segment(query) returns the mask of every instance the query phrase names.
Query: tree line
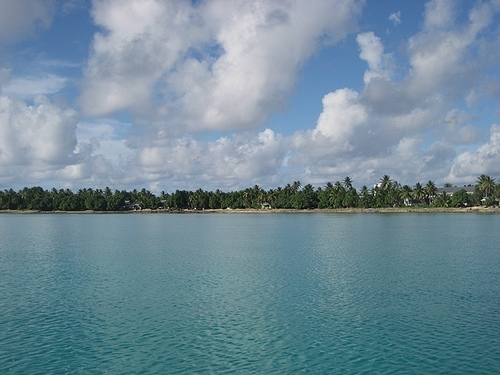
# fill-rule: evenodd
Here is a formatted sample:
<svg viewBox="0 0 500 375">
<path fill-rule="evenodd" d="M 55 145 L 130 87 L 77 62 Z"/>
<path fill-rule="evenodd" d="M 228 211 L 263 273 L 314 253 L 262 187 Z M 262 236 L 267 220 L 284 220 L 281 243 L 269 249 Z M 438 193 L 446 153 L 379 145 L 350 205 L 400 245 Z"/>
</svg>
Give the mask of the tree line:
<svg viewBox="0 0 500 375">
<path fill-rule="evenodd" d="M 128 191 L 120 190 L 84 188 L 74 192 L 69 189 L 56 189 L 46 190 L 40 187 L 26 187 L 18 191 L 11 189 L 0 191 L 0 210 L 76 211 L 115 211 L 129 209 L 201 210 L 206 209 L 256 209 L 265 208 L 288 209 L 317 209 L 402 207 L 414 205 L 444 207 L 458 207 L 478 205 L 496 206 L 500 197 L 500 183 L 496 183 L 494 179 L 486 175 L 479 176 L 472 194 L 463 189 L 456 190 L 452 196 L 443 191 L 439 193 L 435 183 L 429 180 L 426 184 L 417 183 L 413 186 L 399 184 L 385 174 L 373 188 L 363 186 L 358 190 L 354 188 L 352 180 L 348 177 L 334 183 L 329 182 L 324 186 L 315 188 L 310 184 L 302 185 L 299 180 L 282 187 L 266 190 L 257 185 L 243 190 L 227 192 L 219 191 L 207 191 L 200 189 L 195 191 L 177 190 L 172 193 L 161 192 L 158 196 L 145 189 Z M 444 187 L 452 187 L 450 183 Z"/>
</svg>

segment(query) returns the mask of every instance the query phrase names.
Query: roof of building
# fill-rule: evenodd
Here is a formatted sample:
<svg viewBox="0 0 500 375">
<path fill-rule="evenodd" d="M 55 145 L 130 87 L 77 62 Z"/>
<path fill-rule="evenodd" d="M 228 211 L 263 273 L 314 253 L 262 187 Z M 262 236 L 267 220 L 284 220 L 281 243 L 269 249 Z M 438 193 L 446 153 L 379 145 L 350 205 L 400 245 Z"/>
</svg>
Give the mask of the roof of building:
<svg viewBox="0 0 500 375">
<path fill-rule="evenodd" d="M 437 189 L 437 194 L 441 194 L 442 192 L 446 192 L 447 194 L 451 194 L 451 195 L 461 190 L 465 190 L 466 192 L 470 194 L 474 193 L 475 189 L 475 185 L 465 185 L 467 186 L 462 186 L 460 187 L 456 186 L 452 187 L 440 188 Z"/>
</svg>

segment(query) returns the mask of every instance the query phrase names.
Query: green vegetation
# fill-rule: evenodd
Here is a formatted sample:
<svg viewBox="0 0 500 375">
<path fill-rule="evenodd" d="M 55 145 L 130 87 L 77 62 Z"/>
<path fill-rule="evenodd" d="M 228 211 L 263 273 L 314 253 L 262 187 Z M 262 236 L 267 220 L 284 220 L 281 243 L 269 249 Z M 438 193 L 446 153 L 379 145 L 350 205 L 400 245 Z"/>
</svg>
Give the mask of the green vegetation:
<svg viewBox="0 0 500 375">
<path fill-rule="evenodd" d="M 280 209 L 307 209 L 370 208 L 416 206 L 457 207 L 480 205 L 490 206 L 497 205 L 500 197 L 500 187 L 491 176 L 481 175 L 477 180 L 477 185 L 472 193 L 462 189 L 456 191 L 451 195 L 443 191 L 439 193 L 433 181 L 429 181 L 424 185 L 418 182 L 412 187 L 406 185 L 402 186 L 396 181 L 391 180 L 390 176 L 384 175 L 371 190 L 365 185 L 358 191 L 353 186 L 352 180 L 347 176 L 342 182 L 328 183 L 323 187 L 315 188 L 310 184 L 303 186 L 299 181 L 266 191 L 257 185 L 240 191 L 224 192 L 217 190 L 213 192 L 200 189 L 193 191 L 177 190 L 171 194 L 163 192 L 158 196 L 145 189 L 139 191 L 111 190 L 108 186 L 104 189 L 80 189 L 75 193 L 68 189 L 53 189 L 49 191 L 39 187 L 24 188 L 17 192 L 12 189 L 0 191 L 0 210 L 74 211 L 113 211 L 133 209 L 167 209 L 172 210 L 197 209 L 258 209 L 265 207 Z"/>
</svg>

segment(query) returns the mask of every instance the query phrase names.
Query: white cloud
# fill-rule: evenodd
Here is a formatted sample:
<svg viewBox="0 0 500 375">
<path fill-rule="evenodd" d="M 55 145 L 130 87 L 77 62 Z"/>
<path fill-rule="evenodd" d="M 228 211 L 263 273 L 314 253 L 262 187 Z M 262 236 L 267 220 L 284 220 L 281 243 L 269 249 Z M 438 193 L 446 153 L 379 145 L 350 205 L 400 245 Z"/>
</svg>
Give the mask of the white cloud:
<svg viewBox="0 0 500 375">
<path fill-rule="evenodd" d="M 354 19 L 361 9 L 356 1 L 307 2 L 299 1 L 211 1 L 195 7 L 186 2 L 132 1 L 96 1 L 92 14 L 96 23 L 106 30 L 95 35 L 92 54 L 88 62 L 85 84 L 81 102 L 86 112 L 91 115 L 105 115 L 121 109 L 133 109 L 136 114 L 160 120 L 168 117 L 163 126 L 191 131 L 210 130 L 239 130 L 256 128 L 262 124 L 272 110 L 282 106 L 286 95 L 293 88 L 298 70 L 316 49 L 320 38 L 337 41 L 355 28 Z M 159 104 L 160 110 L 152 111 Z"/>
<path fill-rule="evenodd" d="M 127 134 L 132 130 L 132 125 L 109 119 L 97 119 L 91 122 L 87 121 L 80 122 L 77 127 L 76 135 L 80 143 L 92 145 L 92 150 L 91 154 L 98 154 L 113 164 L 118 165 L 126 160 L 133 158 L 134 152 L 127 144 Z"/>
<path fill-rule="evenodd" d="M 447 113 L 444 119 L 445 126 L 443 138 L 446 141 L 452 144 L 461 145 L 468 145 L 476 143 L 480 140 L 480 136 L 478 130 L 472 125 L 468 123 L 470 120 L 466 113 L 455 109 Z"/>
<path fill-rule="evenodd" d="M 412 76 L 408 83 L 412 94 L 415 98 L 428 96 L 435 90 L 446 91 L 442 88 L 447 88 L 447 94 L 458 95 L 463 95 L 463 92 L 475 77 L 476 66 L 480 66 L 490 52 L 486 52 L 484 49 L 476 51 L 476 46 L 481 44 L 481 32 L 491 24 L 491 14 L 494 10 L 489 3 L 479 5 L 471 10 L 469 14 L 469 23 L 453 25 L 454 12 L 452 8 L 454 2 L 444 1 L 431 1 L 426 8 L 425 26 L 422 32 L 410 39 L 409 47 L 411 70 Z"/>
<path fill-rule="evenodd" d="M 365 73 L 365 88 L 359 92 L 349 88 L 337 89 L 323 97 L 323 110 L 314 129 L 301 131 L 285 138 L 269 129 L 255 136 L 246 133 L 204 142 L 187 135 L 171 139 L 151 137 L 134 144 L 136 159 L 130 159 L 129 181 L 148 181 L 155 186 L 164 181 L 170 187 L 193 189 L 201 186 L 227 189 L 247 187 L 255 183 L 266 186 L 279 185 L 283 181 L 299 179 L 318 184 L 343 178 L 347 174 L 358 184 L 373 185 L 384 173 L 403 183 L 413 184 L 417 181 L 434 180 L 443 181 L 443 171 L 450 170 L 456 156 L 455 145 L 469 145 L 478 141 L 478 133 L 468 116 L 462 116 L 455 106 L 461 90 L 469 94 L 478 83 L 472 75 L 466 82 L 453 83 L 450 72 L 470 71 L 474 62 L 465 58 L 479 37 L 478 30 L 487 26 L 483 21 L 482 26 L 449 24 L 445 31 L 446 15 L 434 16 L 429 6 L 426 17 L 434 18 L 423 31 L 412 38 L 408 46 L 409 68 L 406 75 L 399 80 L 394 79 L 392 54 L 385 53 L 381 39 L 371 32 L 359 34 L 357 39 L 360 49 L 360 58 L 367 62 L 369 68 Z M 241 20 L 240 31 L 228 21 L 227 30 L 234 30 L 226 38 L 235 40 L 222 43 L 221 36 L 212 46 L 210 59 L 187 58 L 175 66 L 165 79 L 180 108 L 164 107 L 166 113 L 177 115 L 186 112 L 185 128 L 190 130 L 213 129 L 226 129 L 223 125 L 230 118 L 239 124 L 232 128 L 244 127 L 246 117 L 256 119 L 252 109 L 268 83 L 259 81 L 245 61 L 239 63 L 239 57 L 246 49 L 240 46 L 253 46 L 246 41 L 252 20 Z M 262 89 L 248 97 L 250 107 L 239 106 L 239 87 L 246 84 L 245 78 L 237 74 L 242 70 L 252 77 L 249 87 Z M 224 107 L 223 92 L 230 92 L 235 100 L 224 114 L 226 120 L 217 117 L 217 110 Z M 285 21 L 290 22 L 291 13 L 276 12 L 273 28 Z M 254 48 L 248 58 L 265 72 L 266 62 L 253 57 L 259 51 Z M 237 84 L 224 90 L 223 71 Z M 441 25 L 442 33 L 429 33 L 437 24 Z M 157 126 L 156 136 L 164 125 L 160 122 Z M 449 63 L 445 70 L 441 58 Z M 259 32 L 255 30 L 251 37 L 256 38 Z M 437 63 L 435 71 L 431 68 L 433 63 Z M 241 70 L 232 70 L 232 65 L 236 66 Z M 446 46 L 443 51 L 436 46 Z"/>
<path fill-rule="evenodd" d="M 452 182 L 465 180 L 474 181 L 480 174 L 500 175 L 500 125 L 493 125 L 490 129 L 490 134 L 489 141 L 481 146 L 474 152 L 464 152 L 459 155 L 447 179 Z"/>
<path fill-rule="evenodd" d="M 55 8 L 55 1 L 51 0 L 12 1 L 7 0 L 0 2 L 0 44 L 17 42 L 20 39 L 30 35 L 39 27 L 46 28 L 50 26 Z"/>
<path fill-rule="evenodd" d="M 107 145 L 108 140 L 98 142 L 95 138 L 78 140 L 76 136 L 79 116 L 73 109 L 62 109 L 50 102 L 46 96 L 39 96 L 34 99 L 33 105 L 28 105 L 22 101 L 4 96 L 0 96 L 0 183 L 12 186 L 32 186 L 36 184 L 44 184 L 50 181 L 63 181 L 68 188 L 75 183 L 79 185 L 84 184 L 100 185 L 117 178 L 119 184 L 126 180 L 126 175 L 122 172 L 120 163 L 114 164 L 100 153 L 100 145 Z"/>
<path fill-rule="evenodd" d="M 265 129 L 256 136 L 249 134 L 242 134 L 229 138 L 223 137 L 211 142 L 201 143 L 189 137 L 185 137 L 161 142 L 155 145 L 151 145 L 140 150 L 134 163 L 136 176 L 138 179 L 143 178 L 147 180 L 164 180 L 168 182 L 170 188 L 174 187 L 186 189 L 195 189 L 204 186 L 210 186 L 214 188 L 225 187 L 231 189 L 241 188 L 264 181 L 270 182 L 280 171 L 285 155 L 286 149 L 282 138 L 269 129 Z"/>
<path fill-rule="evenodd" d="M 454 10 L 454 2 L 447 0 L 432 0 L 425 4 L 424 28 L 432 30 L 439 29 L 445 29 L 450 27 L 453 23 L 455 13 Z"/>
<path fill-rule="evenodd" d="M 181 53 L 185 53 L 193 38 L 189 25 L 194 16 L 193 11 L 185 2 L 161 2 L 150 0 L 129 0 L 125 1 L 96 1 L 92 12 L 95 22 L 105 30 L 101 33 L 97 33 L 94 37 L 92 52 L 86 70 L 86 79 L 81 101 L 87 114 L 94 116 L 105 115 L 124 108 L 147 112 L 151 110 L 150 102 L 153 98 L 155 86 L 163 75 L 171 69 Z"/>
<path fill-rule="evenodd" d="M 332 93 L 326 95 L 323 99 L 323 111 L 320 116 L 316 127 L 313 133 L 313 137 L 319 133 L 330 138 L 333 152 L 347 151 L 353 148 L 349 141 L 359 132 L 359 127 L 365 123 L 368 117 L 368 112 L 366 108 L 359 103 L 359 96 L 357 92 L 349 89 L 339 89 Z"/>
<path fill-rule="evenodd" d="M 470 23 L 454 24 L 454 11 L 448 2 L 435 1 L 428 4 L 425 15 L 424 29 L 410 40 L 408 47 L 410 68 L 406 76 L 398 81 L 393 79 L 391 55 L 385 54 L 381 39 L 371 32 L 359 34 L 356 39 L 360 48 L 360 58 L 367 62 L 368 68 L 364 76 L 365 89 L 359 92 L 349 89 L 339 89 L 323 97 L 323 111 L 314 130 L 296 133 L 292 140 L 293 157 L 289 160 L 290 164 L 305 171 L 312 181 L 325 181 L 343 178 L 342 174 L 348 174 L 358 183 L 369 184 L 369 180 L 387 173 L 410 184 L 423 179 L 443 179 L 443 172 L 450 169 L 456 156 L 455 145 L 470 145 L 478 141 L 478 131 L 467 116 L 462 116 L 455 106 L 462 104 L 457 99 L 465 100 L 480 82 L 473 73 L 482 62 L 467 58 L 488 50 L 486 41 L 480 39 L 482 30 L 489 26 L 492 17 L 484 9 L 492 10 L 490 4 L 480 4 L 469 12 Z M 490 143 L 480 147 L 477 155 L 465 153 L 459 156 L 453 174 L 454 181 L 460 178 L 466 179 L 480 172 L 471 167 L 478 163 L 484 166 L 483 170 L 498 170 L 489 159 L 485 155 L 495 154 L 497 127 L 493 127 Z M 483 50 L 475 48 L 480 40 Z"/>
<path fill-rule="evenodd" d="M 63 165 L 71 162 L 76 145 L 75 131 L 77 120 L 77 113 L 72 110 L 62 110 L 52 104 L 43 96 L 35 98 L 34 106 L 28 106 L 23 102 L 3 96 L 0 99 L 0 164 L 15 166 L 39 164 L 46 167 Z"/>
<path fill-rule="evenodd" d="M 86 119 L 78 123 L 79 114 L 70 109 L 62 109 L 44 96 L 59 92 L 68 82 L 64 77 L 48 73 L 9 79 L 10 70 L 0 69 L 0 182 L 22 179 L 32 184 L 38 181 L 63 181 L 68 185 L 126 188 L 146 187 L 157 190 L 191 189 L 240 189 L 256 184 L 273 187 L 292 181 L 320 184 L 350 176 L 357 186 L 363 184 L 370 186 L 385 174 L 403 183 L 411 184 L 429 179 L 454 182 L 474 180 L 479 173 L 499 173 L 500 126 L 493 125 L 488 143 L 479 146 L 478 123 L 485 120 L 472 110 L 486 92 L 498 100 L 497 80 L 484 77 L 484 68 L 498 68 L 496 33 L 484 37 L 484 31 L 494 26 L 493 17 L 500 3 L 484 2 L 474 4 L 463 23 L 451 1 L 430 1 L 426 7 L 421 31 L 408 40 L 407 49 L 385 52 L 382 38 L 369 31 L 356 35 L 360 59 L 367 63 L 365 74 L 352 71 L 345 74 L 359 74 L 365 84 L 361 89 L 332 87 L 322 98 L 323 109 L 316 122 L 289 136 L 278 134 L 273 129 L 257 130 L 274 110 L 282 107 L 294 87 L 301 67 L 325 43 L 334 43 L 355 30 L 361 2 L 344 0 L 310 2 L 289 0 L 251 1 L 242 0 L 224 1 L 95 0 L 92 9 L 92 18 L 101 30 L 94 37 L 84 71 L 80 102 Z M 44 28 L 51 21 L 50 7 L 47 11 L 28 16 L 22 29 L 13 29 L 9 40 L 18 40 L 29 33 L 39 21 Z M 132 114 L 133 124 L 111 119 L 114 112 Z M 400 11 L 389 16 L 395 25 L 401 23 Z M 470 150 L 457 155 L 457 146 Z"/>
<path fill-rule="evenodd" d="M 364 79 L 365 85 L 369 83 L 371 80 L 380 78 L 389 80 L 390 76 L 389 70 L 390 60 L 390 55 L 384 54 L 383 51 L 384 49 L 380 39 L 372 32 L 368 32 L 366 33 L 358 34 L 356 40 L 361 49 L 360 54 L 360 58 L 368 63 L 369 70 L 365 72 Z"/>
<path fill-rule="evenodd" d="M 394 25 L 398 25 L 401 24 L 401 13 L 400 11 L 396 11 L 398 12 L 391 13 L 388 18 L 388 19 L 394 23 Z"/>
</svg>

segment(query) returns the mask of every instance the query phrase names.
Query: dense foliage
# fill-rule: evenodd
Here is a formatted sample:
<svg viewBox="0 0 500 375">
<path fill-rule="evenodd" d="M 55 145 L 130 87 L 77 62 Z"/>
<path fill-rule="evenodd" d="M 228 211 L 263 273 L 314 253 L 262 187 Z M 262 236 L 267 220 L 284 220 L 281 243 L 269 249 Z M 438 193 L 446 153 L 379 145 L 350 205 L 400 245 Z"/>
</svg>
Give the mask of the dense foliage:
<svg viewBox="0 0 500 375">
<path fill-rule="evenodd" d="M 444 192 L 439 193 L 434 183 L 430 180 L 424 185 L 417 183 L 412 187 L 391 180 L 386 174 L 372 189 L 364 185 L 359 191 L 354 188 L 351 180 L 348 176 L 342 182 L 328 183 L 323 187 L 315 188 L 310 184 L 303 186 L 299 181 L 266 191 L 257 185 L 240 191 L 224 192 L 217 190 L 213 192 L 200 189 L 193 191 L 177 190 L 171 194 L 163 192 L 158 196 L 145 189 L 139 191 L 111 190 L 108 186 L 104 189 L 80 189 L 75 193 L 68 189 L 59 189 L 45 190 L 40 187 L 24 188 L 17 192 L 12 189 L 0 191 L 0 210 L 80 211 L 86 210 L 103 211 L 114 211 L 128 209 L 168 209 L 173 210 L 196 209 L 240 209 L 269 207 L 278 209 L 357 208 L 397 207 L 414 205 L 448 207 L 458 207 L 476 205 L 497 205 L 500 194 L 500 186 L 490 176 L 482 175 L 477 179 L 474 191 L 471 195 L 464 188 L 451 195 Z M 446 183 L 445 187 L 452 186 Z"/>
</svg>

